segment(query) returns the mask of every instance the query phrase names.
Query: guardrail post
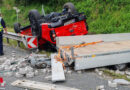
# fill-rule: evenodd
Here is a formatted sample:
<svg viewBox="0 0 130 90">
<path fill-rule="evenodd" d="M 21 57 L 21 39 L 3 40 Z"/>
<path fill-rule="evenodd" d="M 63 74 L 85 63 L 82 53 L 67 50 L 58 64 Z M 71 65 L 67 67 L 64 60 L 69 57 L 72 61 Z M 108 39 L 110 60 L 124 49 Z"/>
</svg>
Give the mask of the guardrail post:
<svg viewBox="0 0 130 90">
<path fill-rule="evenodd" d="M 7 43 L 9 43 L 9 38 L 5 38 L 7 39 Z"/>
<path fill-rule="evenodd" d="M 17 46 L 20 47 L 20 41 L 17 41 Z"/>
</svg>

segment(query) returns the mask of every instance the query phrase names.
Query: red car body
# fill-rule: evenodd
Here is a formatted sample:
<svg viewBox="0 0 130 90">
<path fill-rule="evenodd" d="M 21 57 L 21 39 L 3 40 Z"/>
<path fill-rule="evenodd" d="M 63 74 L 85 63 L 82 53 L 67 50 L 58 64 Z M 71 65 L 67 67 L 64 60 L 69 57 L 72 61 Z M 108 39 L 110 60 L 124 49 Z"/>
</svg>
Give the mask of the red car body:
<svg viewBox="0 0 130 90">
<path fill-rule="evenodd" d="M 80 21 L 72 23 L 62 26 L 57 27 L 55 28 L 51 28 L 49 27 L 49 23 L 42 23 L 41 26 L 41 36 L 38 40 L 38 44 L 39 46 L 44 44 L 48 42 L 50 42 L 50 43 L 55 45 L 56 43 L 56 37 L 65 36 L 71 36 L 86 35 L 88 32 L 86 26 L 86 22 L 87 21 L 83 20 L 81 21 Z M 23 31 L 22 29 L 20 33 L 24 35 L 32 36 L 31 26 L 26 28 L 24 28 Z"/>
</svg>

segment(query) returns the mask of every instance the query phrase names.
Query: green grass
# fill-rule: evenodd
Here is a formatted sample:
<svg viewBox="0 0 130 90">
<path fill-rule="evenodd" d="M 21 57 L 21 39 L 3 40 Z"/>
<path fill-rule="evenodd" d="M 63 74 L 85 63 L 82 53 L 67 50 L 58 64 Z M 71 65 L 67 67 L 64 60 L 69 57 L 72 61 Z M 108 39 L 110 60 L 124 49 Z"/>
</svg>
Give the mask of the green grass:
<svg viewBox="0 0 130 90">
<path fill-rule="evenodd" d="M 112 72 L 109 70 L 105 69 L 104 71 L 103 69 L 104 74 L 105 74 L 112 77 L 114 79 L 118 79 L 116 78 L 123 79 L 130 81 L 129 77 L 128 79 L 126 75 L 116 74 L 118 73 Z"/>
<path fill-rule="evenodd" d="M 32 9 L 38 9 L 41 14 L 41 7 L 43 3 L 45 8 L 46 13 L 48 13 L 56 11 L 60 12 L 64 3 L 69 1 L 70 2 L 74 3 L 79 12 L 84 12 L 87 17 L 87 22 L 89 26 L 89 33 L 117 33 L 130 32 L 130 0 L 53 0 L 45 1 L 39 0 L 39 2 L 35 0 L 34 0 L 26 6 L 24 6 L 24 1 L 20 4 L 16 4 L 15 1 L 17 0 L 3 0 L 2 9 L 1 7 L 3 15 L 8 27 L 13 27 L 13 23 L 17 22 L 16 21 L 16 13 L 13 9 L 14 6 L 17 6 L 21 11 L 19 14 L 19 22 L 24 26 L 29 24 L 28 16 L 28 12 Z"/>
</svg>

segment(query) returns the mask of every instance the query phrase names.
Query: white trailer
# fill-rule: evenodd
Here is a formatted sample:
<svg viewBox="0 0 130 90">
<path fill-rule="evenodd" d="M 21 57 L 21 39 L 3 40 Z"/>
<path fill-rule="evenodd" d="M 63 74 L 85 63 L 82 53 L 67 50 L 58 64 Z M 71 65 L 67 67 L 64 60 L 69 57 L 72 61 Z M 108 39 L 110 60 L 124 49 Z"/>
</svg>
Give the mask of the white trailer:
<svg viewBox="0 0 130 90">
<path fill-rule="evenodd" d="M 73 62 L 74 64 L 75 71 L 76 70 L 88 69 L 92 68 L 106 66 L 112 65 L 116 65 L 120 64 L 129 63 L 130 61 L 130 33 L 119 33 L 117 34 L 101 34 L 95 35 L 77 36 L 59 37 L 56 39 L 57 45 L 57 46 L 60 50 L 60 55 L 62 59 L 66 59 L 66 62 L 64 63 L 68 63 L 70 66 Z M 80 45 L 82 43 L 89 43 L 96 42 L 99 41 L 103 41 L 103 42 L 90 45 L 84 46 L 85 47 L 73 48 L 73 46 L 76 45 Z M 72 49 L 69 50 L 65 48 L 60 48 L 64 46 L 68 46 L 72 47 Z"/>
</svg>

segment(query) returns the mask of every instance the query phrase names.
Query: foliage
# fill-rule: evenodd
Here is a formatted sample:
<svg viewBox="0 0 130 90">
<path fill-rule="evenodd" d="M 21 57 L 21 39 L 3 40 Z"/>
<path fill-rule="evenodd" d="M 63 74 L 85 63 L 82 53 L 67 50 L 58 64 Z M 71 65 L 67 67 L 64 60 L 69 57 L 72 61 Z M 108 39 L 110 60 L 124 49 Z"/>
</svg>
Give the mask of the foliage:
<svg viewBox="0 0 130 90">
<path fill-rule="evenodd" d="M 0 7 L 2 10 L 3 15 L 6 22 L 9 27 L 13 27 L 13 23 L 16 22 L 16 13 L 14 9 L 13 11 L 13 7 L 16 6 L 19 8 L 20 8 L 21 12 L 19 14 L 19 22 L 23 24 L 21 25 L 27 25 L 29 24 L 28 17 L 28 12 L 32 9 L 38 9 L 41 14 L 41 10 L 42 4 L 44 4 L 44 8 L 46 13 L 48 13 L 56 11 L 60 12 L 62 9 L 63 4 L 67 2 L 71 2 L 75 4 L 76 7 L 79 12 L 84 12 L 87 17 L 87 22 L 89 26 L 89 32 L 92 33 L 115 33 L 130 32 L 130 0 L 3 0 L 2 7 Z"/>
</svg>

